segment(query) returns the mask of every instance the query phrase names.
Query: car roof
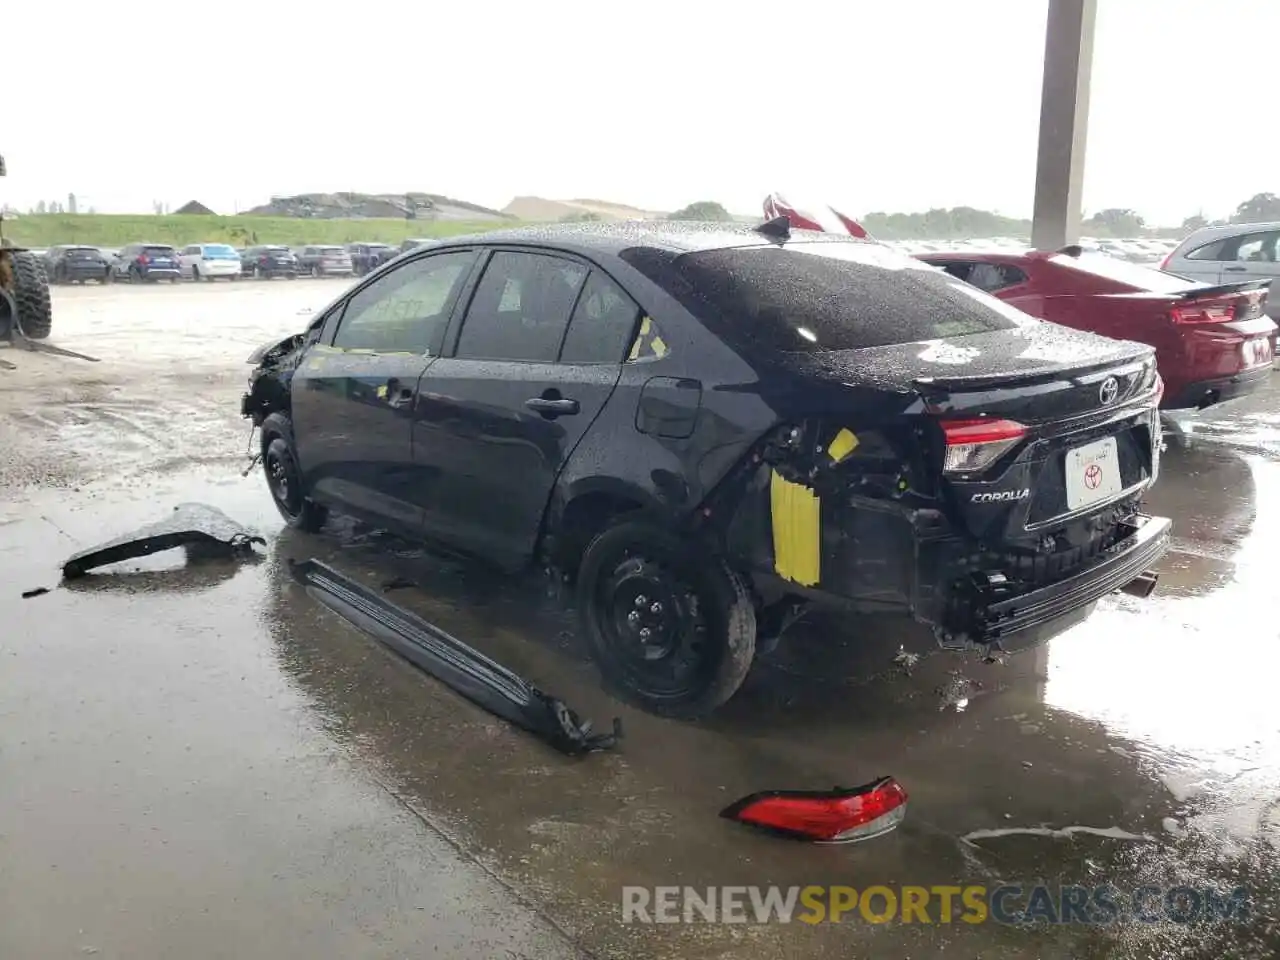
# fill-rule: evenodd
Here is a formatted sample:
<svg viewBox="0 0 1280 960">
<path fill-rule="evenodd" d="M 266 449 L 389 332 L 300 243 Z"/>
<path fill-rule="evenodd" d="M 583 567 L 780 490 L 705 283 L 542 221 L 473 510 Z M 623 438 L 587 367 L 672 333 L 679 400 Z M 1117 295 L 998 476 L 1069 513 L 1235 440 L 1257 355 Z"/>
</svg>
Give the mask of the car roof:
<svg viewBox="0 0 1280 960">
<path fill-rule="evenodd" d="M 471 243 L 551 246 L 575 252 L 617 255 L 623 251 L 638 247 L 655 248 L 677 254 L 736 247 L 765 246 L 777 241 L 749 225 L 688 221 L 646 220 L 537 225 L 499 230 L 444 239 L 441 243 L 451 245 Z M 825 243 L 870 243 L 850 236 L 804 230 L 791 230 L 791 239 Z"/>
<path fill-rule="evenodd" d="M 1280 231 L 1280 221 L 1242 223 L 1204 227 L 1191 233 L 1180 242 L 1178 246 L 1179 251 L 1193 243 L 1197 246 L 1213 240 L 1255 233 Z"/>
</svg>

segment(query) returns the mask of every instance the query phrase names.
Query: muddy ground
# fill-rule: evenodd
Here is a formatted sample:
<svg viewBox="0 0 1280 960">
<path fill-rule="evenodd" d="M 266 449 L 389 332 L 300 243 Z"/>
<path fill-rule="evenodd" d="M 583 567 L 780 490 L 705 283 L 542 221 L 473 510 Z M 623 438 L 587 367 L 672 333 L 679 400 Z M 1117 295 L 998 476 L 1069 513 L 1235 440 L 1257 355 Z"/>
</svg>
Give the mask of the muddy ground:
<svg viewBox="0 0 1280 960">
<path fill-rule="evenodd" d="M 319 537 L 284 531 L 258 472 L 241 477 L 248 430 L 236 411 L 250 349 L 297 329 L 340 288 L 338 281 L 56 290 L 54 342 L 101 357 L 100 364 L 0 350 L 19 369 L 0 373 L 0 958 L 199 958 L 602 957 L 1274 957 L 1280 748 L 1273 539 L 1280 530 L 1280 387 L 1196 418 L 1190 442 L 1172 441 L 1150 509 L 1175 518 L 1177 539 L 1154 598 L 1108 597 L 1088 621 L 1043 648 L 995 665 L 932 650 L 929 639 L 891 623 L 814 617 L 756 673 L 724 713 L 703 724 L 668 723 L 624 707 L 602 692 L 571 625 L 540 580 L 506 581 L 339 519 Z M 1249 887 L 1252 915 L 1214 924 L 1120 922 L 1104 926 L 1032 924 L 622 924 L 623 885 L 982 884 Z M 394 596 L 532 678 L 599 724 L 621 715 L 628 735 L 620 751 L 572 761 L 471 706 L 323 610 L 284 576 L 285 558 L 321 557 L 373 586 L 404 577 L 419 585 Z M 908 819 L 897 833 L 854 847 L 807 847 L 756 834 L 715 816 L 730 799 L 768 787 L 820 788 L 864 782 L 890 772 L 911 792 Z M 185 500 L 214 504 L 268 537 L 259 561 L 237 565 L 160 556 L 60 587 L 57 566 L 67 554 L 155 519 Z M 909 673 L 892 662 L 900 646 L 922 655 Z"/>
</svg>

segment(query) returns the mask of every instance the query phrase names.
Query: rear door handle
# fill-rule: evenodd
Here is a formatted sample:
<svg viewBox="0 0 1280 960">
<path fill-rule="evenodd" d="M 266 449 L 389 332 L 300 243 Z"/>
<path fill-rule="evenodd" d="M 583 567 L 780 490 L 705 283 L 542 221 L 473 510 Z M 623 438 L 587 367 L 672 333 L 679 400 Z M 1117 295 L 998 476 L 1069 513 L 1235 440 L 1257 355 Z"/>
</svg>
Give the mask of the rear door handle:
<svg viewBox="0 0 1280 960">
<path fill-rule="evenodd" d="M 556 399 L 541 397 L 526 399 L 525 406 L 529 409 L 539 413 L 546 417 L 551 418 L 567 415 L 577 415 L 580 411 L 580 404 L 577 400 L 560 398 Z"/>
<path fill-rule="evenodd" d="M 1246 272 L 1247 268 L 1243 266 L 1229 266 L 1223 268 L 1223 272 Z"/>
</svg>

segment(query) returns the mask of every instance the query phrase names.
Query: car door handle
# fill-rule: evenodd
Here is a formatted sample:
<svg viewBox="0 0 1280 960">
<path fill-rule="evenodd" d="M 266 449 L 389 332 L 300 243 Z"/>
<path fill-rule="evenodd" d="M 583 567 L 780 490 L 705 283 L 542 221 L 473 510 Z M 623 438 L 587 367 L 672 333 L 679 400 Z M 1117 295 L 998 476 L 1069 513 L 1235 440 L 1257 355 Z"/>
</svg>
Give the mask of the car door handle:
<svg viewBox="0 0 1280 960">
<path fill-rule="evenodd" d="M 574 399 L 537 397 L 525 400 L 525 406 L 529 409 L 539 413 L 546 417 L 551 418 L 567 415 L 577 415 L 580 411 L 580 403 Z"/>
<path fill-rule="evenodd" d="M 1243 266 L 1229 266 L 1223 268 L 1223 272 L 1246 272 L 1247 268 Z"/>
</svg>

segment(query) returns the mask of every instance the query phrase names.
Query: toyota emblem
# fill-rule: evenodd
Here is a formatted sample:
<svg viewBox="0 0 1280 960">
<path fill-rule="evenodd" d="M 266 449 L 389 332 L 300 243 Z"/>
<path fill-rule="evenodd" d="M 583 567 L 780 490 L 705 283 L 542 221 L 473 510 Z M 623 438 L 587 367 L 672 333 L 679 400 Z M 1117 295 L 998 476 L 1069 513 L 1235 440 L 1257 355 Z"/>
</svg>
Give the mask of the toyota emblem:
<svg viewBox="0 0 1280 960">
<path fill-rule="evenodd" d="M 1101 404 L 1105 406 L 1114 402 L 1117 398 L 1119 391 L 1119 382 L 1113 375 L 1104 380 L 1100 386 L 1099 391 L 1099 397 Z"/>
</svg>

